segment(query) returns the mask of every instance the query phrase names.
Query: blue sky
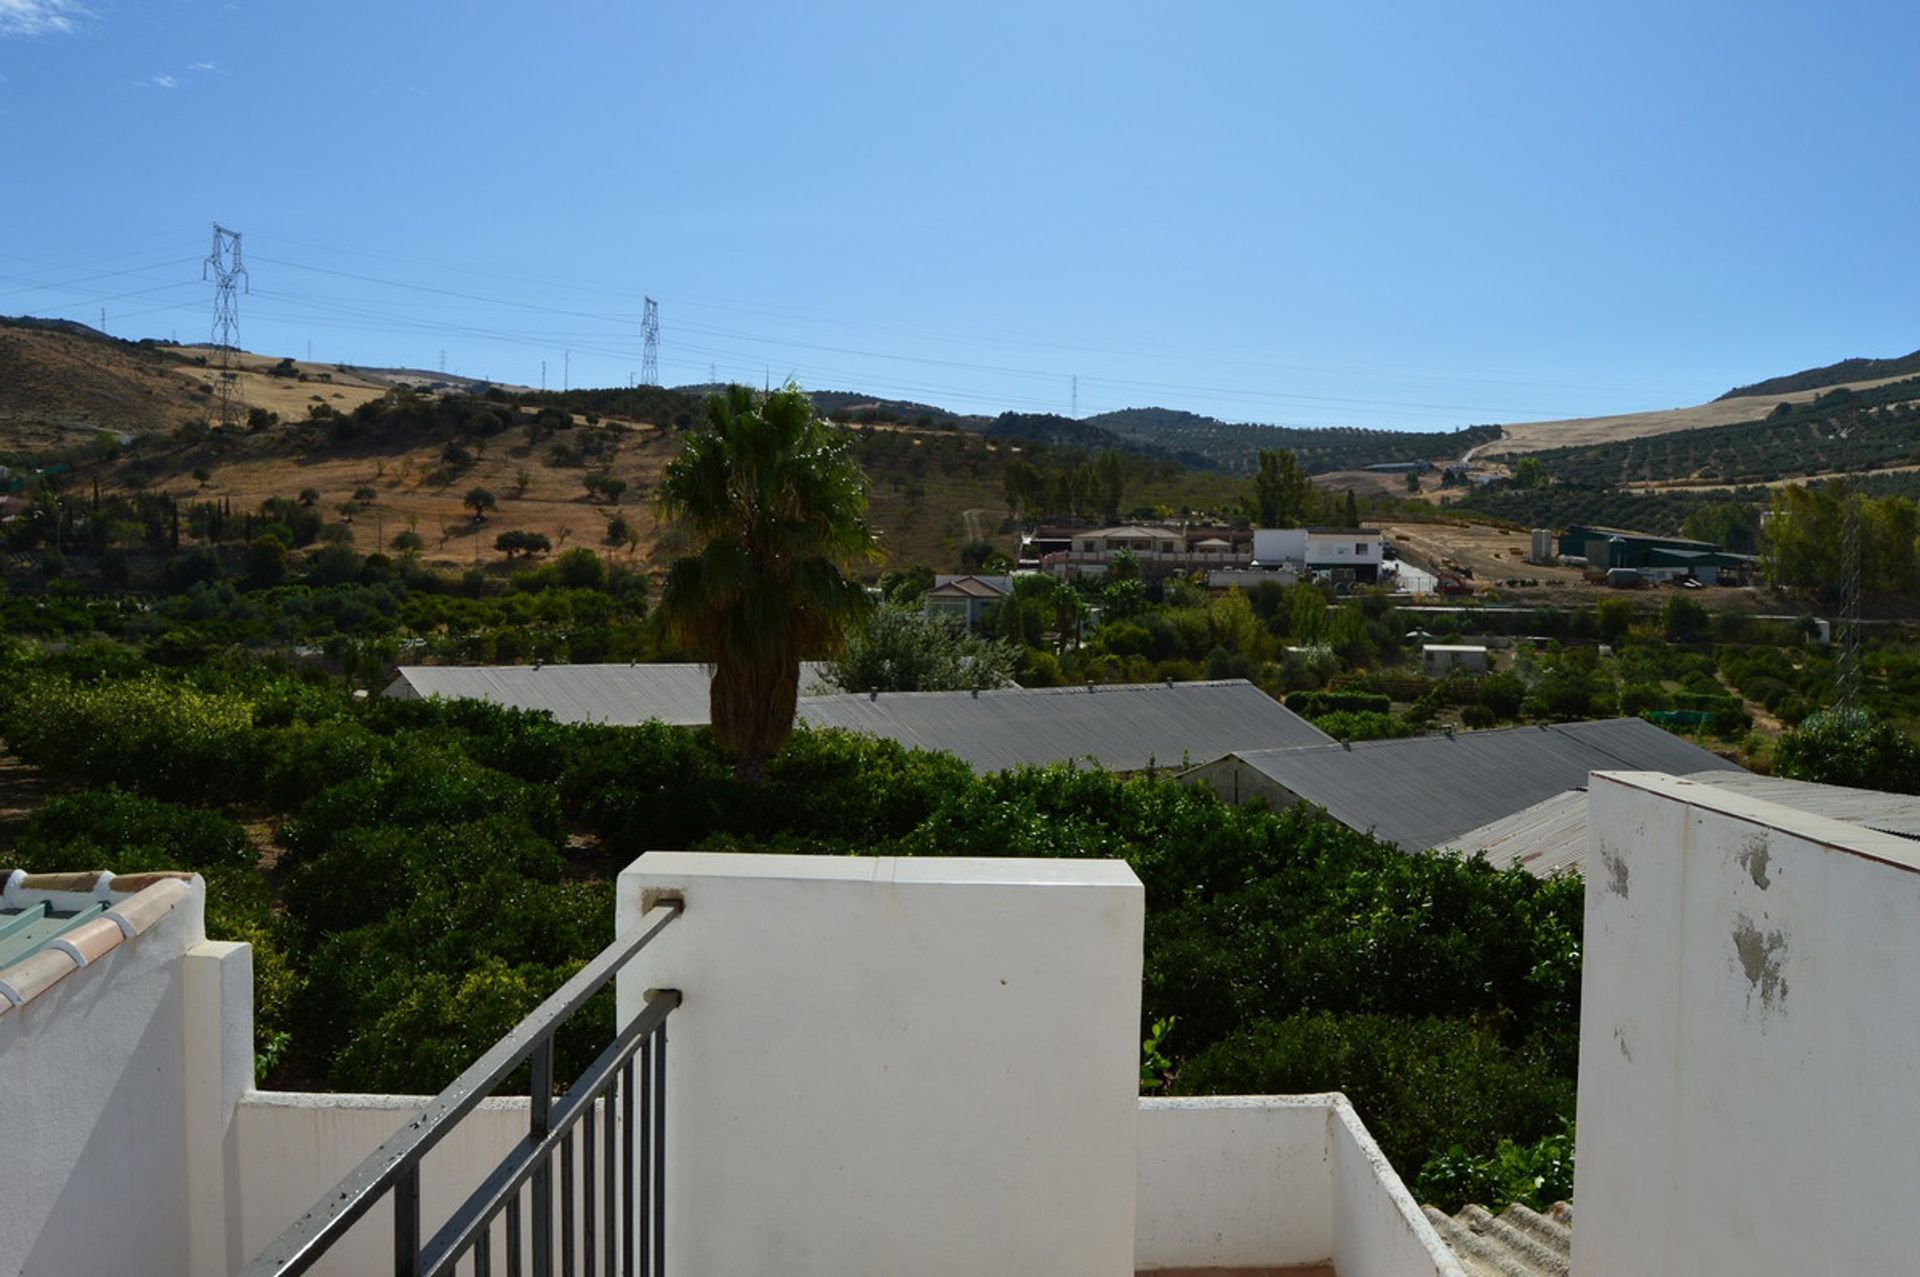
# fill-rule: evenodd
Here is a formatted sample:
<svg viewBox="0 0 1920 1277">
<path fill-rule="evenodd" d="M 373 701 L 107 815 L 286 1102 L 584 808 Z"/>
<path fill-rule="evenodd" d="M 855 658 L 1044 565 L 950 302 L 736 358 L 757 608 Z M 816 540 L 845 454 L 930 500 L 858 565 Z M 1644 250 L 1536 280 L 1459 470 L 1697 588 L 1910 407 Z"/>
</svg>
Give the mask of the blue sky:
<svg viewBox="0 0 1920 1277">
<path fill-rule="evenodd" d="M 0 313 L 60 313 L 129 336 L 207 338 L 212 296 L 199 277 L 214 218 L 243 232 L 253 288 L 240 313 L 248 348 L 320 359 L 435 367 L 525 384 L 622 385 L 639 369 L 641 296 L 660 299 L 662 381 L 783 379 L 916 398 L 964 410 L 1068 411 L 1077 375 L 1081 415 L 1151 403 L 1258 421 L 1425 429 L 1691 404 L 1742 382 L 1852 355 L 1896 355 L 1920 346 L 1912 51 L 1920 46 L 1920 8 L 1891 4 L 973 4 L 664 5 L 645 0 L 288 3 L 283 0 L 0 0 Z"/>
</svg>

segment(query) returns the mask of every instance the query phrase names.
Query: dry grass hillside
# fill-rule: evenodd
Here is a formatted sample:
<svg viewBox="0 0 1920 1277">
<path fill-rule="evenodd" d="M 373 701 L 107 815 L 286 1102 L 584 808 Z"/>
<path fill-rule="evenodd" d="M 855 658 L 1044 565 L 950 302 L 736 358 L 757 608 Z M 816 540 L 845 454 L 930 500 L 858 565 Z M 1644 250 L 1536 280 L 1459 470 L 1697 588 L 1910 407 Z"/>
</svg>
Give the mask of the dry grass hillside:
<svg viewBox="0 0 1920 1277">
<path fill-rule="evenodd" d="M 1778 402 L 1805 403 L 1836 388 L 1824 386 L 1814 389 L 1772 395 L 1718 400 L 1697 406 L 1642 413 L 1504 425 L 1503 437 L 1476 450 L 1477 459 L 1514 455 L 1564 447 L 1601 444 L 1704 427 L 1726 425 L 1761 420 Z M 1848 383 L 1844 386 L 1855 391 L 1888 384 L 1905 378 L 1894 377 Z"/>
</svg>

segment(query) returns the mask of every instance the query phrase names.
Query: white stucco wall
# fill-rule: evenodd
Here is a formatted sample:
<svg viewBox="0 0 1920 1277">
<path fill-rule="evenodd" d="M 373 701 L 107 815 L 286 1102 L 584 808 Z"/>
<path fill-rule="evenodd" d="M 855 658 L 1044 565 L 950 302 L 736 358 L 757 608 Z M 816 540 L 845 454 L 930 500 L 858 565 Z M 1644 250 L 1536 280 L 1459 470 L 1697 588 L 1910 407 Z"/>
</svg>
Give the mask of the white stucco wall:
<svg viewBox="0 0 1920 1277">
<path fill-rule="evenodd" d="M 236 1232 L 239 1251 L 250 1260 L 432 1099 L 424 1096 L 255 1092 L 242 1097 L 235 1125 L 236 1161 L 243 1171 L 234 1188 Z M 422 1235 L 428 1238 L 528 1130 L 528 1100 L 524 1096 L 488 1099 L 449 1132 L 425 1160 L 422 1178 Z M 392 1209 L 385 1199 L 373 1207 L 312 1272 L 325 1277 L 392 1271 Z M 496 1269 L 504 1265 L 504 1224 L 496 1222 L 493 1232 Z M 523 1256 L 531 1241 L 523 1237 Z"/>
<path fill-rule="evenodd" d="M 1913 1272 L 1920 1253 L 1920 1217 L 1911 1208 L 1920 1139 L 1920 844 L 1683 781 L 1644 773 L 1596 773 L 1591 781 L 1573 1260 L 1575 1277 L 1682 1272 L 1700 1277 Z"/>
<path fill-rule="evenodd" d="M 0 1017 L 0 1268 L 27 1277 L 128 1273 L 168 1277 L 189 1272 L 190 1179 L 186 1084 L 190 1058 L 206 1063 L 186 1033 L 186 955 L 203 941 L 204 884 L 195 878 L 188 897 L 145 933 L 126 940 L 84 968 L 72 971 L 32 1001 Z"/>
<path fill-rule="evenodd" d="M 1335 1095 L 1329 1123 L 1333 1189 L 1333 1268 L 1346 1277 L 1465 1277 L 1457 1259 L 1433 1229 L 1344 1096 Z"/>
<path fill-rule="evenodd" d="M 1334 1096 L 1145 1099 L 1140 1102 L 1135 1263 L 1138 1269 L 1253 1267 L 1325 1263 L 1333 1256 L 1333 1207 L 1329 1117 Z"/>
<path fill-rule="evenodd" d="M 632 1014 L 647 986 L 681 988 L 687 1001 L 669 1020 L 669 1269 L 674 1273 L 1127 1274 L 1133 1255 L 1143 889 L 1120 862 L 734 856 L 649 853 L 620 875 L 620 923 L 633 925 L 647 891 L 683 892 L 687 909 L 620 979 L 621 1014 Z"/>
<path fill-rule="evenodd" d="M 1286 1267 L 1332 1264 L 1339 1273 L 1379 1277 L 1460 1277 L 1459 1267 L 1371 1139 L 1348 1101 L 1339 1094 L 1143 1099 L 1140 1106 L 1135 1266 L 1140 1271 Z"/>
</svg>

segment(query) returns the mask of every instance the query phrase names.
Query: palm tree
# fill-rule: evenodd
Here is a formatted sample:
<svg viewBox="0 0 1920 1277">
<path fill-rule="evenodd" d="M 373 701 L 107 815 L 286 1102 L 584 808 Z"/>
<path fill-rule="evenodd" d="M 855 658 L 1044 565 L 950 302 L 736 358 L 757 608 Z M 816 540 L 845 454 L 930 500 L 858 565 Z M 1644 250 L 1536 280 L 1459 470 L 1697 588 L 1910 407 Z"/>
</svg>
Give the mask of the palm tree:
<svg viewBox="0 0 1920 1277">
<path fill-rule="evenodd" d="M 712 729 L 743 779 L 757 780 L 792 730 L 801 658 L 839 655 L 847 622 L 865 612 L 866 595 L 842 570 L 879 556 L 867 519 L 864 479 L 845 446 L 817 417 L 807 397 L 792 384 L 763 398 L 742 385 L 707 399 L 708 428 L 689 435 L 679 456 L 666 466 L 654 497 L 663 516 L 680 521 L 696 550 L 672 564 L 662 594 L 659 610 L 672 636 L 715 667 L 709 700 Z"/>
</svg>

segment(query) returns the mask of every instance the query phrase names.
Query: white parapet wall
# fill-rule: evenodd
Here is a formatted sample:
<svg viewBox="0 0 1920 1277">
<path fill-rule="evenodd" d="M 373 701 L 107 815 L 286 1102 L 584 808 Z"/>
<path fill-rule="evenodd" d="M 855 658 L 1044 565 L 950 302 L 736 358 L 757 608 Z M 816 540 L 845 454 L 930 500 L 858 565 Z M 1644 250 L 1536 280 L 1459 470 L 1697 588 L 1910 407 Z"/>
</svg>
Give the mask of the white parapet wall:
<svg viewBox="0 0 1920 1277">
<path fill-rule="evenodd" d="M 1382 1277 L 1461 1277 L 1457 1262 L 1399 1181 L 1343 1095 L 1318 1095 L 1143 1099 L 1140 1105 L 1135 1266 L 1140 1271 L 1268 1268 L 1331 1265 L 1338 1273 Z"/>
<path fill-rule="evenodd" d="M 686 1001 L 669 1019 L 668 1269 L 675 1274 L 1116 1274 L 1132 1272 L 1143 889 L 1124 863 L 1067 860 L 858 858 L 648 853 L 620 875 L 618 910 L 624 928 L 658 892 L 682 895 L 687 910 L 620 979 L 621 1016 L 635 1013 L 648 986 L 680 988 Z"/>
<path fill-rule="evenodd" d="M 160 1277 L 228 1271 L 224 1190 L 230 1162 L 233 1104 L 251 1081 L 251 956 L 249 947 L 204 940 L 204 884 L 195 877 L 184 900 L 150 929 L 126 940 L 0 1018 L 0 1269 L 28 1277 L 131 1273 Z"/>
<path fill-rule="evenodd" d="M 1593 774 L 1585 919 L 1573 1271 L 1576 1277 L 1664 1273 L 1709 1277 L 1912 1273 L 1920 1265 L 1920 1216 L 1911 1209 L 1920 1157 L 1920 979 L 1920 843 L 1648 772 Z"/>
</svg>

